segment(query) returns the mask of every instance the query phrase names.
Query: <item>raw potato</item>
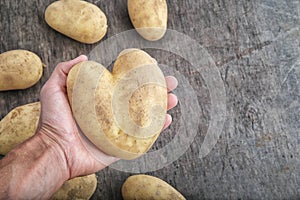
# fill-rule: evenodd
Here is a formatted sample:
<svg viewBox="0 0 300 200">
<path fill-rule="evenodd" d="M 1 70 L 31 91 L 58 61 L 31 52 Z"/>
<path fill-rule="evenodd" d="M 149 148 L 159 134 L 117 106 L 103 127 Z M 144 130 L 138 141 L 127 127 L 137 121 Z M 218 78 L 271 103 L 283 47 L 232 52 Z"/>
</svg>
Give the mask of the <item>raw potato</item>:
<svg viewBox="0 0 300 200">
<path fill-rule="evenodd" d="M 146 153 L 158 137 L 164 125 L 167 106 L 167 91 L 164 76 L 154 59 L 144 51 L 137 49 L 128 49 L 121 52 L 114 65 L 112 74 L 104 67 L 100 64 L 92 61 L 86 61 L 78 64 L 72 68 L 68 75 L 67 84 L 68 96 L 75 119 L 83 132 L 89 139 L 93 143 L 104 152 L 109 155 L 125 159 L 134 159 Z"/>
<path fill-rule="evenodd" d="M 35 134 L 37 128 L 40 115 L 40 102 L 32 103 L 17 107 L 7 114 L 0 122 L 0 154 L 5 155 L 17 145 L 21 143 Z M 92 196 L 95 191 L 97 184 L 97 179 L 94 173 L 93 175 L 84 176 L 76 178 L 66 181 L 60 189 L 55 193 L 51 199 L 70 200 L 77 199 L 88 200 Z"/>
<path fill-rule="evenodd" d="M 62 186 L 51 198 L 51 200 L 86 200 L 90 199 L 94 192 L 95 192 L 97 185 L 97 179 L 95 174 L 91 174 L 91 175 L 80 177 L 74 178 L 65 182 Z"/>
<path fill-rule="evenodd" d="M 161 39 L 164 35 L 166 31 L 167 25 L 167 19 L 168 15 L 167 6 L 166 0 L 128 0 L 128 10 L 131 21 L 133 25 L 139 34 L 144 38 L 150 41 L 155 41 Z"/>
<path fill-rule="evenodd" d="M 35 54 L 29 51 L 25 50 L 11 50 L 0 54 L 0 91 L 23 89 L 28 88 L 38 82 L 42 75 L 43 69 L 43 65 L 40 58 Z"/>
<path fill-rule="evenodd" d="M 91 44 L 97 42 L 103 38 L 107 31 L 107 19 L 104 13 L 94 4 L 79 0 L 61 0 L 53 3 L 48 6 L 45 12 L 45 19 L 49 26 L 61 33 L 73 39 L 83 43 Z"/>
<path fill-rule="evenodd" d="M 39 101 L 34 103 L 28 104 L 21 106 L 15 108 L 6 115 L 0 122 L 0 154 L 4 155 L 8 153 L 12 149 L 19 144 L 30 137 L 33 136 L 37 128 L 40 114 L 40 105 Z"/>
<path fill-rule="evenodd" d="M 175 189 L 167 183 L 164 181 L 158 178 L 152 176 L 146 175 L 133 175 L 135 176 L 130 176 L 124 183 L 122 187 L 122 195 L 124 200 L 137 200 L 135 199 L 142 200 L 176 200 L 185 200 L 185 197 L 182 195 Z"/>
</svg>

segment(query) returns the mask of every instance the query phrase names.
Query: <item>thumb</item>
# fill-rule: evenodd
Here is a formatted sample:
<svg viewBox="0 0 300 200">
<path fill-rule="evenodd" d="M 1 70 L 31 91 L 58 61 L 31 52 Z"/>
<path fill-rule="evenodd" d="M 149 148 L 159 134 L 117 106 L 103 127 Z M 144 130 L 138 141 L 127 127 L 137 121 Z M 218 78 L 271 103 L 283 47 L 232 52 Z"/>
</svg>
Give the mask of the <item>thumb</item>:
<svg viewBox="0 0 300 200">
<path fill-rule="evenodd" d="M 72 67 L 80 62 L 88 60 L 87 56 L 83 55 L 81 55 L 74 59 L 69 61 L 59 63 L 54 70 L 52 74 L 46 84 L 55 84 L 61 87 L 65 87 L 66 85 L 66 79 L 69 72 Z"/>
</svg>

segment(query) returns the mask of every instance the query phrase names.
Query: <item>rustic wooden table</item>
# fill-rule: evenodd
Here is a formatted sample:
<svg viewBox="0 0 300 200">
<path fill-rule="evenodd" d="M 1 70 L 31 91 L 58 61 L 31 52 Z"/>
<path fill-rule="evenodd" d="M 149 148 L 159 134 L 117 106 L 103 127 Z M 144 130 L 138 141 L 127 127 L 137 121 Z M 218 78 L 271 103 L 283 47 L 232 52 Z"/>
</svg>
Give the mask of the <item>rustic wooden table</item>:
<svg viewBox="0 0 300 200">
<path fill-rule="evenodd" d="M 163 179 L 175 187 L 188 199 L 300 199 L 300 122 L 300 2 L 296 0 L 259 0 L 255 1 L 241 0 L 217 0 L 213 1 L 203 0 L 168 0 L 168 27 L 192 38 L 195 43 L 188 48 L 183 41 L 173 41 L 179 49 L 188 50 L 188 54 L 198 56 L 201 65 L 205 65 L 203 57 L 210 57 L 209 62 L 218 73 L 207 77 L 194 67 L 190 61 L 167 50 L 150 49 L 146 50 L 160 62 L 170 67 L 169 72 L 178 75 L 181 85 L 174 93 L 181 97 L 179 105 L 170 112 L 173 116 L 174 122 L 159 139 L 151 151 L 154 152 L 171 143 L 180 133 L 193 141 L 178 142 L 173 154 L 183 151 L 181 156 L 157 168 L 145 168 L 143 172 Z M 73 58 L 81 54 L 89 55 L 93 48 L 117 34 L 132 29 L 128 15 L 125 0 L 118 1 L 114 0 L 110 1 L 99 0 L 91 1 L 97 5 L 106 13 L 108 20 L 108 33 L 101 42 L 91 45 L 82 44 L 66 37 L 50 28 L 44 20 L 44 10 L 53 1 L 47 0 L 42 1 L 28 0 L 0 0 L 0 52 L 16 49 L 26 49 L 34 52 L 40 56 L 46 66 L 41 80 L 34 86 L 25 90 L 0 92 L 0 118 L 4 117 L 14 107 L 39 100 L 39 91 L 50 75 L 57 63 Z M 92 199 L 121 199 L 120 189 L 124 180 L 136 171 L 124 170 L 117 165 L 98 172 L 98 187 Z M 220 135 L 213 149 L 204 157 L 201 148 L 211 126 L 215 128 L 213 133 L 217 136 L 220 128 Z M 214 115 L 219 103 L 226 107 L 226 114 Z M 225 123 L 212 124 L 214 116 L 221 116 Z M 214 89 L 210 78 L 221 81 L 221 86 Z M 172 156 L 169 151 L 162 157 L 167 159 Z M 217 92 L 222 92 L 223 87 L 225 92 L 218 97 Z M 180 149 L 180 145 L 185 145 L 186 149 Z M 198 51 L 197 46 L 202 48 L 203 52 Z M 182 127 L 187 127 L 182 134 Z M 155 161 L 160 162 L 159 158 Z"/>
</svg>

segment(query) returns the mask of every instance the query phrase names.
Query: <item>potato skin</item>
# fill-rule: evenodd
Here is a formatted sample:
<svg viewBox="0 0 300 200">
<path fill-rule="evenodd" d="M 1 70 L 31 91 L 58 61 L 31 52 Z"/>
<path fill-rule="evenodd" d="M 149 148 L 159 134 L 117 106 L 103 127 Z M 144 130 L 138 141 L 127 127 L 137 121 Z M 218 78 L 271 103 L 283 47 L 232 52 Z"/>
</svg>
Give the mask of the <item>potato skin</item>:
<svg viewBox="0 0 300 200">
<path fill-rule="evenodd" d="M 151 41 L 155 41 L 161 39 L 164 35 L 166 31 L 167 25 L 167 17 L 168 13 L 166 0 L 128 0 L 128 10 L 131 21 L 133 25 L 137 31 L 141 36 L 147 40 Z"/>
<path fill-rule="evenodd" d="M 15 108 L 6 115 L 0 122 L 0 154 L 5 155 L 16 146 L 24 141 L 34 135 L 37 128 L 40 115 L 40 102 L 36 102 L 20 106 Z"/>
<path fill-rule="evenodd" d="M 137 200 L 135 199 L 142 200 L 162 200 L 160 199 L 169 200 L 185 200 L 185 197 L 182 195 L 176 190 L 174 188 L 164 181 L 158 178 L 152 176 L 146 175 L 133 175 L 135 176 L 131 176 L 123 183 L 122 190 L 122 196 L 124 200 Z"/>
<path fill-rule="evenodd" d="M 57 31 L 73 39 L 83 43 L 91 44 L 97 42 L 103 38 L 107 31 L 107 19 L 104 13 L 94 4 L 79 0 L 61 0 L 53 3 L 48 6 L 45 11 L 45 19 L 48 25 Z"/>
<path fill-rule="evenodd" d="M 65 182 L 62 186 L 50 199 L 53 200 L 75 200 L 73 199 L 88 200 L 92 196 L 96 189 L 97 185 L 97 179 L 95 174 L 91 174 L 91 175 L 84 176 L 71 179 Z"/>
<path fill-rule="evenodd" d="M 67 83 L 67 90 L 69 99 L 75 119 L 83 132 L 89 139 L 94 144 L 100 149 L 107 154 L 116 157 L 129 160 L 141 156 L 149 150 L 159 135 L 164 125 L 167 108 L 167 91 L 163 74 L 157 65 L 156 61 L 144 51 L 137 49 L 128 49 L 121 52 L 114 65 L 112 74 L 104 67 L 100 64 L 92 61 L 88 61 L 82 62 L 74 66 L 68 74 Z M 128 85 L 133 85 L 138 84 L 136 90 L 128 96 L 132 97 L 128 100 L 130 117 L 124 114 L 131 119 L 142 127 L 147 125 L 154 118 L 150 118 L 148 114 L 154 106 L 158 105 L 162 109 L 160 113 L 154 116 L 162 122 L 149 131 L 150 135 L 146 137 L 137 137 L 119 127 L 120 123 L 116 122 L 112 104 L 113 95 L 130 92 L 125 88 L 118 92 L 113 91 L 116 89 L 120 79 L 130 71 L 146 65 L 146 71 L 138 71 L 138 75 L 140 79 L 146 79 L 150 78 L 153 81 L 159 79 L 161 85 L 151 84 L 144 85 L 139 79 L 133 76 L 124 79 L 129 80 Z M 101 76 L 95 75 L 98 81 L 96 85 L 90 85 L 91 80 L 95 78 L 94 68 L 102 71 Z M 119 109 L 127 110 L 122 105 Z M 127 124 L 128 121 L 124 120 L 120 122 Z M 140 133 L 139 128 L 133 133 Z M 127 102 L 122 97 L 123 102 Z M 73 103 L 78 100 L 78 103 Z"/>
<path fill-rule="evenodd" d="M 42 75 L 43 69 L 43 65 L 41 59 L 35 54 L 29 51 L 25 50 L 11 50 L 0 54 L 0 91 L 23 89 L 29 88 L 39 81 Z"/>
</svg>

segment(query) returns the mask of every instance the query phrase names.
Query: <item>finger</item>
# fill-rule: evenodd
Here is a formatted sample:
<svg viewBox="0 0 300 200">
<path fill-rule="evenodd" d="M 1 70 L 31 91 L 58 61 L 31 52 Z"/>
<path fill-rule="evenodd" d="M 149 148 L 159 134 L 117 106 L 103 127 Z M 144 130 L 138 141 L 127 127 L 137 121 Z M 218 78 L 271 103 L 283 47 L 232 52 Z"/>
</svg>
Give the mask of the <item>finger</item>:
<svg viewBox="0 0 300 200">
<path fill-rule="evenodd" d="M 168 126 L 172 123 L 172 119 L 171 115 L 167 114 L 166 113 L 166 117 L 164 126 L 162 130 L 164 130 L 168 127 L 170 127 Z"/>
<path fill-rule="evenodd" d="M 83 61 L 84 61 L 88 60 L 87 56 L 83 55 L 82 55 L 78 56 L 78 57 L 74 59 L 69 61 L 63 62 L 57 65 L 58 70 L 62 70 L 65 74 L 69 74 L 68 73 L 73 66 Z"/>
<path fill-rule="evenodd" d="M 169 92 L 175 89 L 178 85 L 178 80 L 173 76 L 168 76 L 166 77 L 165 77 L 167 88 L 168 92 Z"/>
<path fill-rule="evenodd" d="M 169 94 L 168 95 L 168 99 L 167 110 L 169 110 L 173 108 L 178 104 L 178 100 L 177 96 L 171 93 Z"/>
</svg>

